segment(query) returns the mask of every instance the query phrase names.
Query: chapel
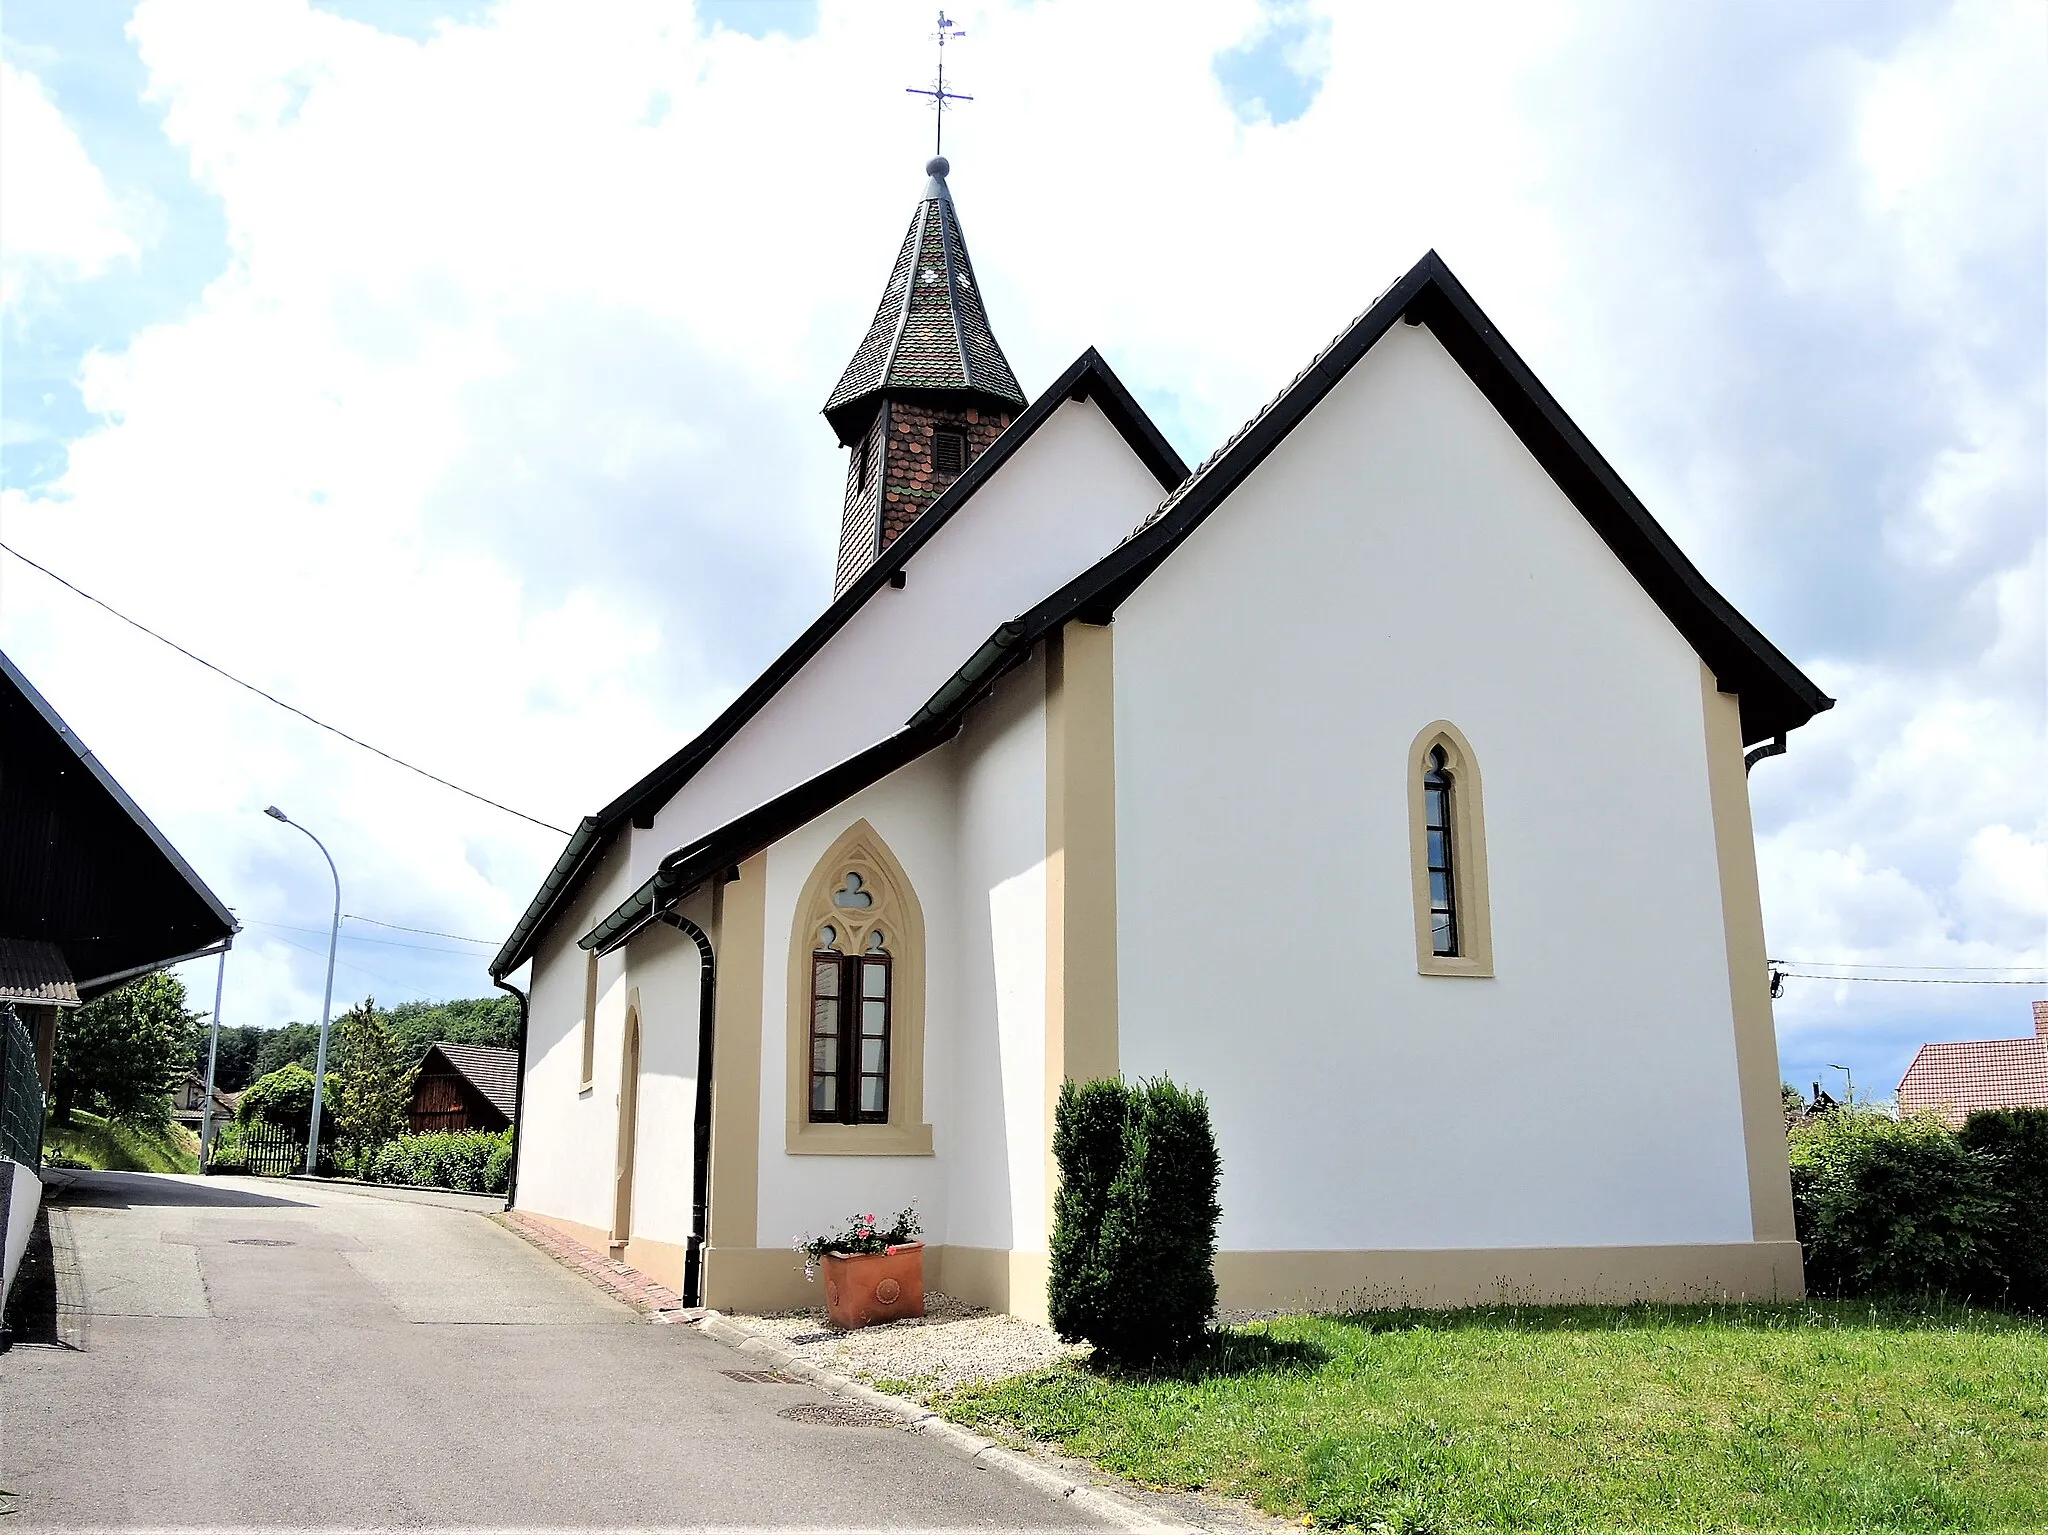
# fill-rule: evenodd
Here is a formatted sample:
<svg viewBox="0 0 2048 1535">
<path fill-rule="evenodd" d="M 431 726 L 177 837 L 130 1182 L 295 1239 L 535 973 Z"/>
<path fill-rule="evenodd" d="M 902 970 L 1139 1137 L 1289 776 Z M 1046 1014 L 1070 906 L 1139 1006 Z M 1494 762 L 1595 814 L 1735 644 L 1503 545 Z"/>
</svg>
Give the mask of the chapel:
<svg viewBox="0 0 2048 1535">
<path fill-rule="evenodd" d="M 1165 1075 L 1208 1096 L 1224 1165 L 1217 1277 L 1225 1307 L 1801 1295 L 1746 774 L 1831 700 L 1703 578 L 1432 251 L 1396 280 L 1206 461 L 1191 471 L 1093 348 L 1033 395 L 1018 383 L 986 311 L 943 158 L 934 158 L 874 316 L 823 408 L 847 465 L 830 604 L 714 721 L 577 827 L 490 968 L 523 1002 L 513 1206 L 711 1306 L 758 1310 L 815 1304 L 792 1242 L 853 1212 L 919 1209 L 929 1285 L 973 1303 L 1045 1316 L 1053 1103 L 1064 1080 Z"/>
</svg>

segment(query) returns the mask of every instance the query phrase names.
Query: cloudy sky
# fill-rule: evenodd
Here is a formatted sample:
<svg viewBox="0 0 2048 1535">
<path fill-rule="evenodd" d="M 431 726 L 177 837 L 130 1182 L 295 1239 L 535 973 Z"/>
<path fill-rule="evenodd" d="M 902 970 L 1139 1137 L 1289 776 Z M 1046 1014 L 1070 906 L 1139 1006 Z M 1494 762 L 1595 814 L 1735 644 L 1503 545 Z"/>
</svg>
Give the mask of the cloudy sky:
<svg viewBox="0 0 2048 1535">
<path fill-rule="evenodd" d="M 829 598 L 841 462 L 817 410 L 866 323 L 922 183 L 931 116 L 902 90 L 930 76 L 931 0 L 750 4 L 245 0 L 11 0 L 0 83 L 1 539 L 121 610 L 336 725 L 558 827 L 595 808 L 708 720 Z M 1192 462 L 1212 447 L 1426 248 L 1438 249 L 1585 430 L 1718 586 L 1842 702 L 1752 778 L 1771 953 L 1812 967 L 1930 982 L 2041 979 L 2048 914 L 2048 731 L 2044 731 L 2044 335 L 2048 335 L 2048 10 L 2037 4 L 1762 0 L 1682 6 L 1531 0 L 1462 5 L 960 0 L 951 75 L 977 99 L 948 118 L 954 186 L 994 323 L 1028 392 L 1096 344 Z M 234 688 L 0 553 L 0 641 L 248 926 L 229 965 L 226 1022 L 316 1017 L 330 895 L 316 851 L 259 812 L 275 801 L 327 841 L 346 883 L 346 922 L 337 992 L 389 1001 L 484 992 L 481 958 L 522 908 L 561 839 L 404 773 Z M 2023 1033 L 2040 986 L 1792 981 L 1778 1009 L 1785 1076 L 1889 1091 L 1920 1040 Z"/>
</svg>

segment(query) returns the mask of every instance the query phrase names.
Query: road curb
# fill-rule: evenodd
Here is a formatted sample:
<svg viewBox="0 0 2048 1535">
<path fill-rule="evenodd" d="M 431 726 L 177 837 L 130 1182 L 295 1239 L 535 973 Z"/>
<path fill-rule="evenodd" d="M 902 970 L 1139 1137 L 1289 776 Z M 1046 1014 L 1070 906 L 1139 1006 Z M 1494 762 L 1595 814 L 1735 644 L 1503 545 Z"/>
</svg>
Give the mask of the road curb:
<svg viewBox="0 0 2048 1535">
<path fill-rule="evenodd" d="M 740 1352 L 765 1361 L 783 1373 L 837 1396 L 890 1413 L 946 1450 L 975 1465 L 1002 1474 L 1056 1502 L 1066 1502 L 1127 1530 L 1152 1532 L 1196 1532 L 1198 1527 L 1162 1517 L 1116 1493 L 1074 1480 L 992 1440 L 956 1425 L 923 1404 L 882 1392 L 800 1356 L 775 1339 L 747 1327 L 714 1310 L 706 1310 L 698 1327 L 708 1336 Z"/>
</svg>

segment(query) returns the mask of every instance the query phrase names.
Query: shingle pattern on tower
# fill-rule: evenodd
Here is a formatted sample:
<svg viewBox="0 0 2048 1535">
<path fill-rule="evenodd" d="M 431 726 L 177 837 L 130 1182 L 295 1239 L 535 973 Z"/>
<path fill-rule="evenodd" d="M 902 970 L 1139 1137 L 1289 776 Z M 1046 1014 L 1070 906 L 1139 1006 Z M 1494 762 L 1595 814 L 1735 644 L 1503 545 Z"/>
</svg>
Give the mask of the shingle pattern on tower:
<svg viewBox="0 0 2048 1535">
<path fill-rule="evenodd" d="M 956 211 L 940 177 L 934 177 L 910 225 L 872 324 L 824 408 L 829 416 L 870 396 L 890 391 L 962 390 L 983 394 L 1022 408 L 1026 400 L 987 320 Z"/>
</svg>

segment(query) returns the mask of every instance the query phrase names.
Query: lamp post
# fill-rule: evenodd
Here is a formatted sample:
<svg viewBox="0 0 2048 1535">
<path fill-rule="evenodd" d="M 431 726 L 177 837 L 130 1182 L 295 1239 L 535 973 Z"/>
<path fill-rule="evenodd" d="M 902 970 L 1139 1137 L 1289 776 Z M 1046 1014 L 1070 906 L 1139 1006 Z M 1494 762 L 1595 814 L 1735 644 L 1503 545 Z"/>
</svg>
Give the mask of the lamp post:
<svg viewBox="0 0 2048 1535">
<path fill-rule="evenodd" d="M 1829 1063 L 1829 1068 L 1842 1071 L 1845 1076 L 1845 1090 L 1849 1105 L 1853 1107 L 1854 1101 L 1853 1076 L 1848 1066 L 1836 1063 Z"/>
<path fill-rule="evenodd" d="M 341 899 L 338 874 L 331 856 L 316 836 L 303 826 L 291 820 L 281 809 L 273 805 L 265 808 L 264 813 L 277 821 L 294 827 L 309 837 L 327 861 L 334 883 L 335 901 L 316 1062 L 315 1083 L 309 1141 L 306 1154 L 306 1170 L 309 1175 L 315 1173 L 323 1103 L 324 1079 L 328 1045 L 332 991 L 341 907 Z"/>
<path fill-rule="evenodd" d="M 205 1172 L 209 1163 L 213 1129 L 214 1101 L 221 1005 L 223 996 L 225 961 L 233 939 L 231 934 L 221 952 L 217 970 L 216 999 L 210 1026 L 210 1040 L 205 1081 L 201 1132 L 200 1171 Z"/>
</svg>

